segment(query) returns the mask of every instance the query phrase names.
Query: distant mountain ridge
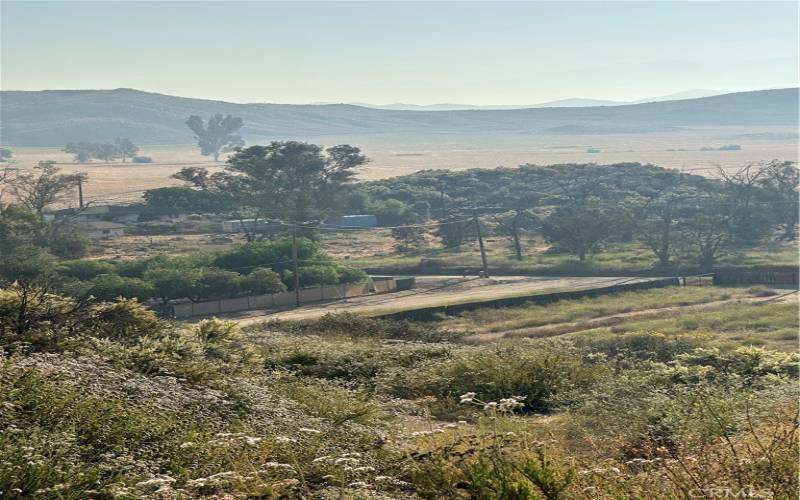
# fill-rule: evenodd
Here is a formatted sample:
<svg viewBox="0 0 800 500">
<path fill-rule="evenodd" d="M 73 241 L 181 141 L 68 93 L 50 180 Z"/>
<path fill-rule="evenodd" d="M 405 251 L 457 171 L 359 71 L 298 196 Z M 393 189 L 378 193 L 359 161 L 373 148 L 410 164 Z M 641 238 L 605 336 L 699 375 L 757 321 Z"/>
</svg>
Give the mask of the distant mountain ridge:
<svg viewBox="0 0 800 500">
<path fill-rule="evenodd" d="M 425 111 L 383 110 L 345 104 L 318 105 L 244 104 L 172 96 L 130 89 L 98 90 L 0 91 L 0 141 L 4 145 L 61 146 L 70 141 L 103 141 L 125 136 L 142 145 L 191 143 L 192 133 L 184 123 L 189 115 L 231 114 L 242 117 L 245 123 L 242 133 L 248 141 L 299 138 L 325 135 L 391 133 L 448 134 L 471 133 L 575 134 L 596 133 L 636 133 L 667 130 L 686 126 L 779 125 L 798 126 L 798 88 L 788 88 L 727 94 L 709 97 L 617 106 L 559 107 L 489 110 Z"/>
<path fill-rule="evenodd" d="M 602 99 L 580 98 L 569 98 L 528 105 L 477 105 L 442 103 L 424 105 L 400 103 L 381 105 L 359 102 L 353 102 L 345 103 L 359 106 L 377 109 L 398 110 L 437 111 L 470 110 L 474 109 L 489 110 L 518 109 L 552 107 L 579 107 L 602 106 L 613 106 L 672 100 L 677 100 L 707 97 L 729 93 L 728 91 L 724 91 L 700 89 L 694 89 L 662 96 L 652 97 L 631 101 L 622 101 Z M 330 102 L 325 102 L 317 104 L 337 104 Z"/>
</svg>

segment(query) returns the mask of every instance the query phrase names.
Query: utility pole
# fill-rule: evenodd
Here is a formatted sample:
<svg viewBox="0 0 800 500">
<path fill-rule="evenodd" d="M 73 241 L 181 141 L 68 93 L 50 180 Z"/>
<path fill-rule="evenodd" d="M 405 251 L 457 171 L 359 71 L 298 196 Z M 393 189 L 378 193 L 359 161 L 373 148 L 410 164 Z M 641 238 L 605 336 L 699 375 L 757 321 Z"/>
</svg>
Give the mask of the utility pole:
<svg viewBox="0 0 800 500">
<path fill-rule="evenodd" d="M 77 183 L 79 200 L 79 208 L 82 209 L 84 208 L 84 202 L 82 186 L 82 178 L 78 177 Z"/>
<path fill-rule="evenodd" d="M 477 235 L 481 257 L 482 264 L 482 268 L 483 276 L 488 278 L 489 276 L 487 262 L 484 245 L 482 237 L 479 219 L 477 214 L 477 210 L 473 210 L 473 217 Z"/>
<path fill-rule="evenodd" d="M 298 254 L 297 241 L 297 230 L 296 226 L 293 226 L 292 231 L 292 249 L 293 271 L 293 277 L 296 305 L 299 309 L 301 305 L 300 280 L 299 275 Z"/>
</svg>

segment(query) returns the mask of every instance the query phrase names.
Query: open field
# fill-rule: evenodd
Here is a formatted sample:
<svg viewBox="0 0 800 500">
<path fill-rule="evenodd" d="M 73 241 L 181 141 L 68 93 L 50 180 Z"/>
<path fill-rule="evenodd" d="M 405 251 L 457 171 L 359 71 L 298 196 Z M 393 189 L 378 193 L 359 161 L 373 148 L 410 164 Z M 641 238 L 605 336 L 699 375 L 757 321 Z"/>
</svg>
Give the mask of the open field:
<svg viewBox="0 0 800 500">
<path fill-rule="evenodd" d="M 425 169 L 451 169 L 458 170 L 481 167 L 514 166 L 525 163 L 539 164 L 640 162 L 684 170 L 703 175 L 714 175 L 717 166 L 735 168 L 746 164 L 774 159 L 798 161 L 797 131 L 790 127 L 772 127 L 750 128 L 728 127 L 712 129 L 687 129 L 664 133 L 576 135 L 507 134 L 384 134 L 308 137 L 302 139 L 328 146 L 341 143 L 348 143 L 359 146 L 372 161 L 359 172 L 359 179 L 370 180 L 402 175 Z M 153 164 L 96 163 L 76 165 L 71 163 L 71 156 L 55 148 L 13 147 L 14 155 L 20 169 L 32 168 L 39 160 L 54 160 L 65 165 L 65 170 L 86 172 L 90 176 L 86 188 L 86 198 L 98 202 L 136 201 L 144 190 L 180 183 L 169 177 L 184 166 L 197 165 L 207 166 L 213 171 L 221 166 L 200 155 L 197 148 L 190 144 L 169 146 L 143 146 L 139 154 L 153 157 Z M 728 144 L 739 144 L 743 148 L 738 151 L 699 151 L 705 147 L 716 148 Z M 588 153 L 589 148 L 600 152 Z"/>
</svg>

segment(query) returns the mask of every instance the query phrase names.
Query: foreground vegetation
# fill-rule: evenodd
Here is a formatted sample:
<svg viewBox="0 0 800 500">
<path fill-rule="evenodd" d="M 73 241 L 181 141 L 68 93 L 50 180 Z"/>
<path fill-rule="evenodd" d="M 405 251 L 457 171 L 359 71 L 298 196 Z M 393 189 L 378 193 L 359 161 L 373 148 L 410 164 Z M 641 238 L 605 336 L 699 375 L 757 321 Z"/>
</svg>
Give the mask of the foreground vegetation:
<svg viewBox="0 0 800 500">
<path fill-rule="evenodd" d="M 749 345 L 757 335 L 797 328 L 796 305 L 771 302 L 719 309 L 707 324 L 681 325 L 685 315 L 674 315 L 652 331 L 654 325 L 578 333 L 556 338 L 509 338 L 480 344 L 467 340 L 499 318 L 519 322 L 506 327 L 580 320 L 660 304 L 700 304 L 729 299 L 767 299 L 765 290 L 668 289 L 557 303 L 545 309 L 535 307 L 473 312 L 441 323 L 423 324 L 376 320 L 349 315 L 329 316 L 314 321 L 260 324 L 241 331 L 231 323 L 211 319 L 192 325 L 163 322 L 133 301 L 76 305 L 73 299 L 36 295 L 15 285 L 0 291 L 0 496 L 12 498 L 458 498 L 504 499 L 709 497 L 716 490 L 767 498 L 790 498 L 798 489 L 797 450 L 798 357 L 787 344 Z"/>
</svg>

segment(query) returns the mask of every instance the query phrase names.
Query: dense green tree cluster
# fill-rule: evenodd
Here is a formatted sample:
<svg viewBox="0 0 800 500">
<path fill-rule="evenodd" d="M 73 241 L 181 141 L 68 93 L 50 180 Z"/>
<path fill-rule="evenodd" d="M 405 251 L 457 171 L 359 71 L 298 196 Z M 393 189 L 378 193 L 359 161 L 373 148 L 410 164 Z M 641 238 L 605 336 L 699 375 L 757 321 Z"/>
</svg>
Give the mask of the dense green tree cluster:
<svg viewBox="0 0 800 500">
<path fill-rule="evenodd" d="M 723 245 L 752 246 L 770 236 L 795 239 L 798 220 L 798 167 L 790 162 L 773 161 L 766 164 L 749 165 L 735 171 L 721 169 L 715 179 L 636 163 L 608 165 L 574 164 L 548 166 L 523 165 L 517 168 L 478 169 L 462 171 L 431 170 L 400 177 L 366 183 L 363 189 L 370 204 L 389 203 L 399 213 L 416 205 L 427 204 L 433 216 L 444 222 L 452 222 L 477 211 L 494 232 L 510 239 L 517 257 L 522 258 L 520 239 L 522 232 L 538 233 L 551 243 L 554 251 L 564 251 L 577 256 L 582 261 L 610 244 L 636 239 L 652 251 L 661 265 L 667 265 L 678 247 L 690 249 L 697 255 L 702 268 L 712 268 Z M 469 228 L 469 224 L 443 226 L 437 231 L 447 247 L 459 246 L 467 236 L 460 228 Z"/>
<path fill-rule="evenodd" d="M 87 142 L 69 143 L 64 147 L 63 151 L 73 155 L 73 160 L 78 163 L 85 163 L 93 159 L 103 160 L 106 163 L 121 158 L 124 164 L 128 158 L 134 157 L 140 149 L 129 138 L 118 138 L 113 142 L 97 143 Z"/>
<path fill-rule="evenodd" d="M 405 176 L 363 183 L 351 183 L 354 168 L 367 162 L 358 149 L 344 145 L 324 150 L 318 146 L 295 142 L 275 142 L 267 146 L 254 146 L 238 152 L 230 159 L 225 172 L 212 175 L 203 168 L 189 167 L 175 175 L 192 187 L 152 189 L 145 196 L 150 207 L 174 207 L 229 214 L 241 218 L 273 218 L 312 225 L 341 212 L 376 214 L 380 226 L 405 226 L 427 221 L 443 223 L 433 232 L 447 248 L 456 248 L 473 238 L 475 226 L 468 220 L 477 214 L 488 232 L 508 239 L 518 260 L 523 258 L 522 236 L 540 235 L 551 244 L 551 251 L 570 253 L 582 261 L 618 242 L 640 241 L 664 268 L 678 251 L 696 256 L 699 267 L 712 268 L 721 249 L 732 246 L 752 247 L 769 238 L 795 239 L 798 225 L 798 169 L 794 163 L 777 161 L 718 171 L 718 175 L 705 177 L 638 163 L 623 163 L 611 165 L 571 164 L 547 166 L 525 165 L 516 168 L 474 169 L 462 171 L 428 170 Z M 401 252 L 425 246 L 424 230 L 392 230 Z M 258 240 L 256 229 L 247 235 L 249 240 Z"/>
<path fill-rule="evenodd" d="M 112 300 L 121 297 L 143 300 L 158 299 L 164 303 L 177 299 L 197 301 L 282 292 L 292 288 L 294 281 L 291 263 L 291 240 L 287 238 L 271 242 L 252 242 L 218 253 L 200 253 L 177 257 L 159 256 L 131 261 L 115 262 L 85 259 L 58 261 L 50 253 L 23 240 L 15 240 L 19 235 L 15 232 L 8 238 L 0 238 L 7 245 L 13 245 L 0 262 L 5 283 L 11 283 L 24 278 L 44 284 L 53 289 L 74 297 L 93 297 L 103 300 Z M 320 249 L 317 243 L 305 238 L 298 238 L 300 286 L 305 287 L 318 285 L 359 282 L 367 279 L 366 273 L 339 265 Z M 0 215 L 0 236 L 6 235 L 9 221 L 24 222 L 27 229 L 38 220 L 28 212 L 23 212 L 29 219 Z"/>
<path fill-rule="evenodd" d="M 32 278 L 39 275 L 49 268 L 58 257 L 67 258 L 81 257 L 86 253 L 89 242 L 85 236 L 71 228 L 57 227 L 46 222 L 33 211 L 18 205 L 0 205 L 0 281 L 4 280 L 12 282 L 18 279 Z"/>
</svg>

